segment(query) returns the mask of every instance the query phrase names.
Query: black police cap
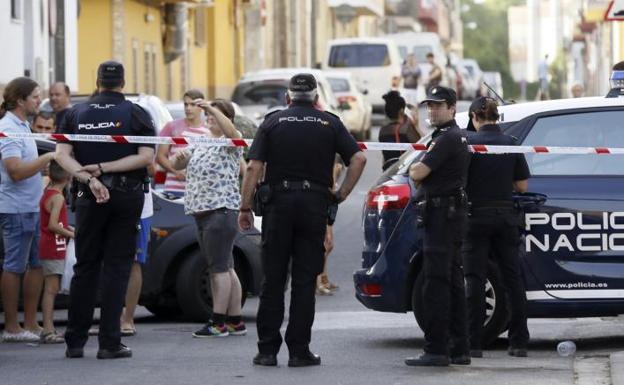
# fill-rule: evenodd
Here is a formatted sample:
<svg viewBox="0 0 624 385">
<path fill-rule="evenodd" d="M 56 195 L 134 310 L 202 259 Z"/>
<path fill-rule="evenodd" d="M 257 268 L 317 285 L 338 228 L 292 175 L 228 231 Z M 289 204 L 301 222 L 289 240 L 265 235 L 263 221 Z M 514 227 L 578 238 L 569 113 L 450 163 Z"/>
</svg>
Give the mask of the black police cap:
<svg viewBox="0 0 624 385">
<path fill-rule="evenodd" d="M 457 98 L 456 93 L 453 89 L 441 86 L 435 86 L 430 89 L 427 93 L 426 99 L 423 100 L 420 104 L 431 102 L 438 103 L 446 102 L 448 105 L 452 105 L 456 104 Z"/>
<path fill-rule="evenodd" d="M 99 65 L 98 70 L 98 80 L 106 82 L 119 81 L 124 80 L 124 68 L 122 64 L 118 62 L 114 61 L 105 61 Z"/>
<path fill-rule="evenodd" d="M 309 92 L 317 89 L 317 82 L 315 78 L 312 74 L 306 73 L 301 73 L 293 76 L 290 81 L 289 87 L 289 91 L 294 92 Z"/>
</svg>

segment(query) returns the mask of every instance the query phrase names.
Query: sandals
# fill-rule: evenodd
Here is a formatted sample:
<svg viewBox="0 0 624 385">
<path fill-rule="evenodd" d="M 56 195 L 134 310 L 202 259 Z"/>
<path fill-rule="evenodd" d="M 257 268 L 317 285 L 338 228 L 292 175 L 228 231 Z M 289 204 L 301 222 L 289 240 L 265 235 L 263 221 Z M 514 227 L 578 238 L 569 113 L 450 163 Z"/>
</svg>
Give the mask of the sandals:
<svg viewBox="0 0 624 385">
<path fill-rule="evenodd" d="M 122 328 L 121 331 L 121 336 L 123 337 L 127 337 L 136 335 L 136 329 L 133 327 L 128 327 L 126 328 Z"/>
<path fill-rule="evenodd" d="M 57 331 L 52 331 L 50 332 L 42 332 L 40 336 L 40 343 L 45 344 L 56 344 L 65 343 L 65 340 L 63 335 L 58 333 Z"/>
</svg>

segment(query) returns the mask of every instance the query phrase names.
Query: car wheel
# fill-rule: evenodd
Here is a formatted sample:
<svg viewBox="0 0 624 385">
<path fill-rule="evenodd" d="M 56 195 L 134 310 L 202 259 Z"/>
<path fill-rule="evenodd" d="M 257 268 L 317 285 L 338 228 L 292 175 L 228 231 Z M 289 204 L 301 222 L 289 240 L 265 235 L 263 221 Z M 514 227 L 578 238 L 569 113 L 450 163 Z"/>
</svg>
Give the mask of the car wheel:
<svg viewBox="0 0 624 385">
<path fill-rule="evenodd" d="M 177 274 L 176 285 L 177 298 L 179 306 L 187 319 L 198 322 L 205 322 L 212 316 L 212 302 L 210 282 L 207 260 L 200 253 L 198 249 L 189 254 L 182 264 Z M 236 253 L 234 256 L 235 270 L 241 282 L 242 290 L 242 294 L 241 307 L 245 303 L 247 294 L 246 265 L 243 257 Z"/>
<path fill-rule="evenodd" d="M 206 259 L 201 255 L 198 249 L 189 254 L 183 262 L 178 272 L 176 282 L 176 290 L 178 303 L 186 318 L 192 321 L 199 322 L 206 322 L 212 316 L 212 303 L 210 283 Z"/>
<path fill-rule="evenodd" d="M 485 289 L 486 295 L 486 316 L 484 324 L 482 347 L 486 347 L 495 341 L 501 333 L 505 331 L 508 321 L 507 300 L 496 265 L 490 263 L 489 265 Z M 420 328 L 424 330 L 424 317 L 426 310 L 424 306 L 422 294 L 424 290 L 424 275 L 421 271 L 417 277 L 412 290 L 412 309 L 417 322 Z"/>
<path fill-rule="evenodd" d="M 160 318 L 171 318 L 180 315 L 181 311 L 179 307 L 175 306 L 166 306 L 153 303 L 151 304 L 144 304 L 145 308 L 157 317 Z"/>
</svg>

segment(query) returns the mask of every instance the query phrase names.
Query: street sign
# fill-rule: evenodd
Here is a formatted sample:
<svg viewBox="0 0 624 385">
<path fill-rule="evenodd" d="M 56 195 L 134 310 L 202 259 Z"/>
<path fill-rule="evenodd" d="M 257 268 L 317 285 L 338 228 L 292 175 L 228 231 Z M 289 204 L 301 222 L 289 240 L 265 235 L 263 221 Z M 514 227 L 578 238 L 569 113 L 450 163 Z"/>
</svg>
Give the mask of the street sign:
<svg viewBox="0 0 624 385">
<path fill-rule="evenodd" d="M 624 0 L 612 0 L 609 5 L 605 14 L 604 19 L 606 21 L 624 21 Z"/>
</svg>

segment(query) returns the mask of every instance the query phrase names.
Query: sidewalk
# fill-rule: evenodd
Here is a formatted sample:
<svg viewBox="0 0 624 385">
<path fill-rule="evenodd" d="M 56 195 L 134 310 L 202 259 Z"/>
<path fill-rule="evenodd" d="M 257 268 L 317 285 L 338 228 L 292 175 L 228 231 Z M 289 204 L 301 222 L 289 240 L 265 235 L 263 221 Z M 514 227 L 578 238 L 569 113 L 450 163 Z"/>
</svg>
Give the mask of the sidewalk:
<svg viewBox="0 0 624 385">
<path fill-rule="evenodd" d="M 612 385 L 624 385 L 624 351 L 620 351 L 622 352 L 617 352 L 610 355 L 610 363 L 611 377 Z"/>
</svg>

